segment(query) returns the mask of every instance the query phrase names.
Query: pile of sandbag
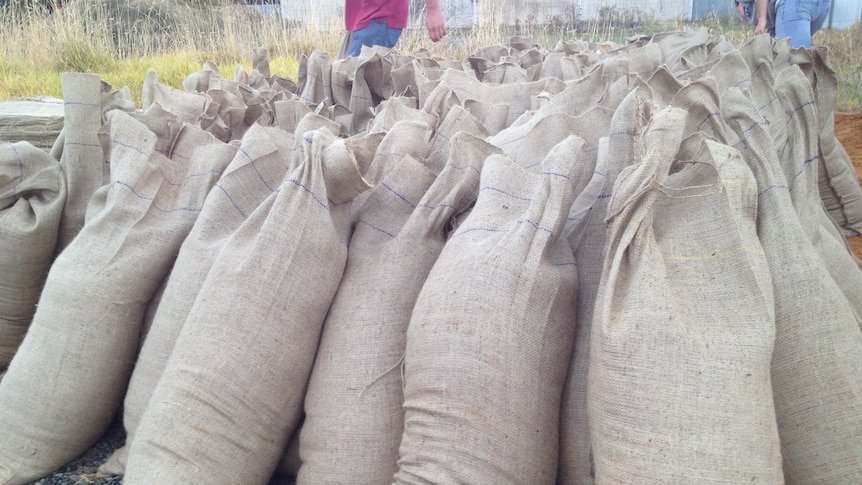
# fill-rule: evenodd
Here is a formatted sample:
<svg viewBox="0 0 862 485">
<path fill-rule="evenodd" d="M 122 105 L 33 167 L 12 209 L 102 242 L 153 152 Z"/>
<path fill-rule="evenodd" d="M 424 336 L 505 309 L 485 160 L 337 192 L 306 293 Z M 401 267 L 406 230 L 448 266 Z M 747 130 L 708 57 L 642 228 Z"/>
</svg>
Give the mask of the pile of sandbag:
<svg viewBox="0 0 862 485">
<path fill-rule="evenodd" d="M 145 80 L 142 109 L 94 75 L 65 75 L 66 127 L 49 155 L 23 143 L 0 146 L 1 253 L 0 334 L 8 368 L 0 384 L 0 484 L 22 484 L 50 473 L 90 448 L 117 418 L 122 419 L 127 441 L 99 470 L 136 483 L 266 483 L 275 473 L 295 476 L 298 483 L 861 483 L 862 470 L 862 274 L 843 237 L 862 230 L 862 193 L 831 123 L 837 81 L 822 50 L 797 50 L 763 35 L 740 47 L 704 29 L 633 38 L 621 45 L 571 41 L 546 49 L 523 37 L 481 49 L 464 61 L 366 48 L 359 57 L 333 60 L 320 51 L 302 59 L 297 82 L 271 74 L 266 49 L 253 51 L 253 71 L 225 79 L 211 62 L 187 77 L 181 90 L 160 84 L 154 71 Z"/>
</svg>

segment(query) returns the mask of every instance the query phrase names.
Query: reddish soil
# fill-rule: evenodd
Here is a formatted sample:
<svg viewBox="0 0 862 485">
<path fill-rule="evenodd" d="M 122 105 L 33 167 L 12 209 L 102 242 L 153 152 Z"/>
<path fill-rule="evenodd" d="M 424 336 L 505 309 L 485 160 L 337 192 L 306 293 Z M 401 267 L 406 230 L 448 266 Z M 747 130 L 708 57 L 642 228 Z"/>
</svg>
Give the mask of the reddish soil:
<svg viewBox="0 0 862 485">
<path fill-rule="evenodd" d="M 850 156 L 856 169 L 857 177 L 862 185 L 862 113 L 851 114 L 835 113 L 834 117 L 835 121 L 835 132 L 836 136 Z M 862 236 L 848 237 L 851 248 L 856 256 L 861 267 L 862 265 Z"/>
</svg>

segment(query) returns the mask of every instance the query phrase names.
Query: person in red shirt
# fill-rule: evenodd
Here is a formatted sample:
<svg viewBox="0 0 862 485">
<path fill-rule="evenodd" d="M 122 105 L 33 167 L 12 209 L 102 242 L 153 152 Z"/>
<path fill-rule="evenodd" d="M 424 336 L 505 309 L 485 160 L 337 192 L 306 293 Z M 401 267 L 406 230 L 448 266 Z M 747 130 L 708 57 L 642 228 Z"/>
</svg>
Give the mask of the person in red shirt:
<svg viewBox="0 0 862 485">
<path fill-rule="evenodd" d="M 358 56 L 363 46 L 373 46 L 377 45 L 389 48 L 394 47 L 400 37 L 402 30 L 407 26 L 410 0 L 346 0 L 345 7 L 345 26 L 351 37 L 348 56 Z M 432 41 L 437 42 L 446 35 L 446 25 L 439 0 L 425 0 L 426 12 L 426 27 Z"/>
</svg>

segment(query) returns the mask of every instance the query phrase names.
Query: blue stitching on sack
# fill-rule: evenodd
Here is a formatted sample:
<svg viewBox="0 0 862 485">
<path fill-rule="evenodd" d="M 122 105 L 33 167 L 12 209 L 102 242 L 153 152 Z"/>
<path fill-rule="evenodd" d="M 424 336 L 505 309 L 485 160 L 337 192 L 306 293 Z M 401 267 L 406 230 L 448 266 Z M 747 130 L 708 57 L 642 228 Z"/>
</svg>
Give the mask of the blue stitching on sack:
<svg viewBox="0 0 862 485">
<path fill-rule="evenodd" d="M 199 177 L 206 176 L 212 174 L 216 174 L 220 175 L 224 172 L 216 170 L 209 170 L 205 172 L 197 173 L 188 175 L 182 179 L 182 182 L 176 183 L 169 179 L 167 175 L 163 171 L 162 167 L 159 167 L 159 170 L 163 178 L 169 185 L 176 186 L 181 186 L 185 181 L 194 177 Z"/>
<path fill-rule="evenodd" d="M 217 183 L 213 186 L 221 190 L 227 197 L 231 202 L 233 205 L 243 218 L 247 218 L 247 215 L 243 212 L 227 190 L 221 185 Z"/>
<path fill-rule="evenodd" d="M 779 98 L 777 97 L 773 97 L 765 104 L 759 107 L 758 108 L 759 112 L 763 110 L 773 103 L 777 101 L 778 101 Z"/>
<path fill-rule="evenodd" d="M 147 156 L 149 155 L 145 152 L 134 146 L 126 144 L 122 142 L 114 140 L 113 144 L 121 146 L 135 151 L 142 155 Z"/>
<path fill-rule="evenodd" d="M 156 204 L 153 198 L 147 197 L 140 194 L 129 184 L 121 181 L 116 181 L 113 185 L 121 185 L 127 187 L 134 195 L 143 200 L 151 201 L 153 207 L 161 212 L 166 213 L 170 213 L 178 211 L 199 212 L 202 210 L 199 208 L 195 208 L 181 207 L 168 210 L 167 209 L 163 209 Z"/>
<path fill-rule="evenodd" d="M 790 185 L 792 186 L 798 178 L 802 175 L 806 168 L 806 166 L 812 163 L 820 158 L 819 155 L 815 155 L 815 156 L 804 161 L 802 166 L 796 174 L 791 178 Z M 788 190 L 792 192 L 793 188 L 791 186 Z"/>
<path fill-rule="evenodd" d="M 713 117 L 716 117 L 721 116 L 721 112 L 712 112 L 705 118 L 699 123 L 697 129 L 700 130 L 703 125 L 709 120 Z"/>
<path fill-rule="evenodd" d="M 292 183 L 301 188 L 311 195 L 314 200 L 323 208 L 328 211 L 329 209 L 328 205 L 321 201 L 319 197 L 311 190 L 306 186 L 298 181 L 299 180 L 291 179 L 286 181 Z"/>
<path fill-rule="evenodd" d="M 66 141 L 63 146 L 76 146 L 93 147 L 97 147 L 101 148 L 101 145 L 97 144 L 89 143 Z"/>
<path fill-rule="evenodd" d="M 192 157 L 190 156 L 186 156 L 176 152 L 174 152 L 168 157 L 172 159 L 176 158 L 180 158 L 184 160 L 188 160 Z"/>
<path fill-rule="evenodd" d="M 416 208 L 416 204 L 414 204 L 409 201 L 402 195 L 395 190 L 390 186 L 384 183 L 381 183 L 382 186 L 389 191 L 394 194 L 398 198 L 407 204 L 411 207 L 415 209 Z"/>
<path fill-rule="evenodd" d="M 758 193 L 758 198 L 767 192 L 768 192 L 774 189 L 786 189 L 790 190 L 789 189 L 786 185 L 778 184 L 771 184 L 771 185 L 764 189 Z"/>
<path fill-rule="evenodd" d="M 451 168 L 455 170 L 471 170 L 478 174 L 480 174 L 481 173 L 479 169 L 471 165 L 465 166 L 467 167 L 463 167 L 452 165 L 448 165 L 444 166 L 444 170 L 447 168 Z"/>
<path fill-rule="evenodd" d="M 481 187 L 479 192 L 486 190 L 492 190 L 519 200 L 525 201 L 529 201 L 533 200 L 531 198 L 521 197 L 504 191 L 494 187 Z"/>
<path fill-rule="evenodd" d="M 607 137 L 624 136 L 635 136 L 636 133 L 632 130 L 623 130 L 619 131 L 610 132 Z"/>
<path fill-rule="evenodd" d="M 542 175 L 547 175 L 559 177 L 563 178 L 567 180 L 571 181 L 571 178 L 567 175 L 562 173 L 550 172 L 541 172 Z"/>
<path fill-rule="evenodd" d="M 368 226 L 377 231 L 387 235 L 393 238 L 396 236 L 364 220 L 358 220 L 357 223 L 363 224 Z"/>
<path fill-rule="evenodd" d="M 451 204 L 445 203 L 441 203 L 443 204 L 436 205 L 436 206 L 428 204 L 419 204 L 415 207 L 418 208 L 424 208 L 429 209 L 444 208 L 442 207 L 449 208 L 454 208 L 455 206 Z"/>
<path fill-rule="evenodd" d="M 63 102 L 64 105 L 75 106 L 81 106 L 100 107 L 101 109 L 101 105 L 102 104 L 98 103 L 78 102 L 74 101 Z"/>
<path fill-rule="evenodd" d="M 519 225 L 521 223 L 525 223 L 529 224 L 538 230 L 546 232 L 549 234 L 553 234 L 552 230 L 541 226 L 537 223 L 536 222 L 529 219 L 526 219 L 522 221 L 518 221 Z"/>
<path fill-rule="evenodd" d="M 796 114 L 797 113 L 802 110 L 808 106 L 816 104 L 812 101 L 809 101 L 804 103 L 795 109 L 793 111 L 788 117 L 786 123 L 787 124 L 789 124 L 792 120 L 792 119 Z"/>
<path fill-rule="evenodd" d="M 476 227 L 478 228 L 472 228 L 466 229 L 462 231 L 458 231 L 456 234 L 452 235 L 450 239 L 463 235 L 467 233 L 476 231 L 491 232 L 498 233 L 502 232 L 506 232 L 506 230 L 500 229 L 482 228 Z"/>
<path fill-rule="evenodd" d="M 260 179 L 264 184 L 271 192 L 275 192 L 275 189 L 272 188 L 263 177 L 256 165 L 254 159 L 242 148 L 238 149 L 249 161 L 251 165 L 254 169 Z"/>
</svg>

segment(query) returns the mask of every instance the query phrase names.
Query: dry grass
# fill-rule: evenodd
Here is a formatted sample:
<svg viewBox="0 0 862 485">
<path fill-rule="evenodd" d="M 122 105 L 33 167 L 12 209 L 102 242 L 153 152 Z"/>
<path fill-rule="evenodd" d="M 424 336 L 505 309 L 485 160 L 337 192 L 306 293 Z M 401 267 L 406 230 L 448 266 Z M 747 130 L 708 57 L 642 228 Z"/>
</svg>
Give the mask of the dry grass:
<svg viewBox="0 0 862 485">
<path fill-rule="evenodd" d="M 251 50 L 256 47 L 265 46 L 272 56 L 271 69 L 273 73 L 296 79 L 300 57 L 316 50 L 335 54 L 343 37 L 342 18 L 314 19 L 305 23 L 285 23 L 276 15 L 264 15 L 252 8 L 223 0 L 71 0 L 60 9 L 0 7 L 0 99 L 45 95 L 62 97 L 60 80 L 63 72 L 91 72 L 117 87 L 128 86 L 133 95 L 139 95 L 144 76 L 150 68 L 157 70 L 161 82 L 178 88 L 186 75 L 199 69 L 205 61 L 214 61 L 227 77 L 232 77 L 238 65 L 250 71 Z M 466 58 L 482 47 L 507 42 L 511 36 L 532 37 L 539 45 L 550 48 L 562 40 L 586 37 L 596 41 L 624 42 L 628 36 L 687 29 L 694 26 L 685 22 L 642 19 L 636 27 L 627 27 L 629 19 L 610 9 L 608 17 L 584 23 L 521 22 L 516 30 L 489 19 L 467 30 L 452 30 L 442 42 L 432 44 L 419 23 L 405 30 L 397 49 L 411 54 L 423 49 L 448 58 Z M 856 27 L 840 31 L 824 31 L 816 35 L 815 42 L 831 48 L 830 61 L 841 82 L 837 108 L 842 111 L 862 111 L 862 28 Z M 714 17 L 701 22 L 738 45 L 751 38 L 751 28 L 738 19 Z"/>
</svg>

